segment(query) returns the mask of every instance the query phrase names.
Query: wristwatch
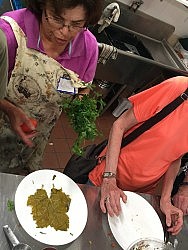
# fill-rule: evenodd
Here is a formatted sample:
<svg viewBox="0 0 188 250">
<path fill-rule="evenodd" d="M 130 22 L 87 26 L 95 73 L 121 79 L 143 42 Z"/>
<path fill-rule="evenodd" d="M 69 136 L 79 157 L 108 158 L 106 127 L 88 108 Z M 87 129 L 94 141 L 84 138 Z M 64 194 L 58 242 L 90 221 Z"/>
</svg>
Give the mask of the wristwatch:
<svg viewBox="0 0 188 250">
<path fill-rule="evenodd" d="M 112 172 L 105 172 L 102 174 L 102 178 L 112 178 L 116 177 L 116 174 Z"/>
</svg>

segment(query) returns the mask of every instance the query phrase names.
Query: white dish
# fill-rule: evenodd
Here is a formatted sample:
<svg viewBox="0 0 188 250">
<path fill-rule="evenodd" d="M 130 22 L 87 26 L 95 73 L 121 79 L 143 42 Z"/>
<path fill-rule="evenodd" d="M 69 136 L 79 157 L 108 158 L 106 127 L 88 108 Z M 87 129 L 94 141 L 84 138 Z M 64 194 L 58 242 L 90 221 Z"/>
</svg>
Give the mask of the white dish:
<svg viewBox="0 0 188 250">
<path fill-rule="evenodd" d="M 108 219 L 109 225 L 114 236 L 116 240 L 119 244 L 124 250 L 128 250 L 130 245 L 137 240 L 141 238 L 153 238 L 158 239 L 164 241 L 164 233 L 162 224 L 158 215 L 151 205 L 147 202 L 144 198 L 137 194 L 129 191 L 123 191 L 127 196 L 127 201 L 125 204 L 121 199 L 121 206 L 122 210 L 121 214 L 117 217 L 118 216 L 110 217 L 108 214 Z"/>
<path fill-rule="evenodd" d="M 16 191 L 15 198 L 15 210 L 19 221 L 21 225 L 28 234 L 35 239 L 43 243 L 51 245 L 63 245 L 71 242 L 77 238 L 81 234 L 85 227 L 87 220 L 88 213 L 87 204 L 84 196 L 81 190 L 77 184 L 72 180 L 68 177 L 60 172 L 52 170 L 40 170 L 32 173 L 25 177 L 20 183 Z M 35 222 L 32 217 L 31 211 L 31 207 L 27 205 L 27 201 L 29 196 L 35 193 L 37 189 L 44 188 L 50 196 L 52 186 L 58 189 L 62 188 L 62 191 L 69 195 L 71 199 L 70 207 L 68 212 L 69 220 L 69 227 L 68 231 L 57 231 L 53 228 L 49 226 L 46 228 L 37 228 Z"/>
<path fill-rule="evenodd" d="M 180 3 L 181 3 L 186 6 L 188 7 L 188 0 L 175 0 L 178 1 Z"/>
</svg>

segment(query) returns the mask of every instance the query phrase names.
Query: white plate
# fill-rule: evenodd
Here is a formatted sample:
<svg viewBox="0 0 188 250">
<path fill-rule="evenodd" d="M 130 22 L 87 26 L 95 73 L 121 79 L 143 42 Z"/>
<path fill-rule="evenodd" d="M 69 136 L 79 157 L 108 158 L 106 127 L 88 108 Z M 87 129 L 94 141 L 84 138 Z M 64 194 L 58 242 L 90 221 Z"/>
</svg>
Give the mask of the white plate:
<svg viewBox="0 0 188 250">
<path fill-rule="evenodd" d="M 51 170 L 40 170 L 32 173 L 26 176 L 20 183 L 16 191 L 15 198 L 15 209 L 18 219 L 20 223 L 24 229 L 30 236 L 39 241 L 46 244 L 53 245 L 63 245 L 71 242 L 77 238 L 81 234 L 85 227 L 87 220 L 88 213 L 87 204 L 84 196 L 80 188 L 75 182 L 65 175 L 57 171 Z M 46 228 L 37 228 L 35 222 L 32 217 L 31 211 L 31 207 L 27 205 L 27 201 L 29 196 L 35 193 L 37 189 L 41 189 L 42 185 L 50 196 L 52 186 L 58 189 L 62 188 L 62 191 L 69 195 L 71 199 L 70 207 L 68 212 L 69 220 L 69 227 L 68 231 L 57 231 L 53 228 L 49 226 Z M 54 174 L 56 176 L 54 180 L 53 179 Z"/>
<path fill-rule="evenodd" d="M 188 0 L 175 0 L 177 1 L 188 7 Z"/>
<path fill-rule="evenodd" d="M 164 233 L 162 224 L 158 215 L 151 205 L 147 202 L 144 198 L 137 194 L 129 191 L 123 191 L 127 196 L 127 201 L 125 204 L 121 199 L 121 206 L 122 210 L 121 214 L 117 217 L 118 216 L 110 217 L 108 214 L 108 221 L 112 232 L 115 238 L 121 247 L 125 250 L 127 250 L 132 243 L 141 238 L 146 238 L 150 237 L 158 239 L 164 241 Z"/>
</svg>

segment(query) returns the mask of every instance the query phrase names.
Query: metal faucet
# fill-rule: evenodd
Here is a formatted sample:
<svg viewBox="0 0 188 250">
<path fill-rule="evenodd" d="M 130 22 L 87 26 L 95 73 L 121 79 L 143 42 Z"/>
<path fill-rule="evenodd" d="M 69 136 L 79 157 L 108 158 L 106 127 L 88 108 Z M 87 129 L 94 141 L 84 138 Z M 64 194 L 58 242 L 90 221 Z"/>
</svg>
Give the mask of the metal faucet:
<svg viewBox="0 0 188 250">
<path fill-rule="evenodd" d="M 102 30 L 105 30 L 103 29 L 111 24 L 111 22 L 117 22 L 119 18 L 120 14 L 120 8 L 118 3 L 114 2 L 110 4 L 103 10 L 103 11 L 102 15 L 99 21 L 98 22 L 99 25 L 101 25 L 98 30 L 98 33 L 101 33 Z"/>
<path fill-rule="evenodd" d="M 134 0 L 130 6 L 129 5 L 129 9 L 132 9 L 135 13 L 136 11 L 144 2 L 145 1 L 140 0 Z"/>
</svg>

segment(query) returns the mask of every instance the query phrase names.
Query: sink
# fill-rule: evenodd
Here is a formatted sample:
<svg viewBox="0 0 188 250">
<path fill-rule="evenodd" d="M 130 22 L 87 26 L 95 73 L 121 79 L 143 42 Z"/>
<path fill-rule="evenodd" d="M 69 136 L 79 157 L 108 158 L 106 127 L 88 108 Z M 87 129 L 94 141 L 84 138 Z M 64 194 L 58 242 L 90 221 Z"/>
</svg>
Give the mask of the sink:
<svg viewBox="0 0 188 250">
<path fill-rule="evenodd" d="M 137 55 L 153 60 L 153 58 L 150 53 L 148 49 L 144 46 L 142 42 L 136 35 L 129 32 L 122 31 L 122 29 L 117 27 L 111 26 L 106 27 L 101 33 L 98 33 L 98 31 L 99 25 L 96 25 L 96 26 L 90 29 L 97 39 L 98 43 L 104 43 L 115 47 L 118 49 Z"/>
<path fill-rule="evenodd" d="M 170 25 L 139 11 L 133 12 L 130 10 L 128 5 L 118 2 L 121 10 L 121 14 L 117 23 L 113 23 L 113 22 L 100 33 L 98 33 L 99 24 L 89 28 L 89 29 L 95 36 L 98 42 L 99 50 L 99 56 L 102 48 L 101 43 L 110 45 L 117 48 L 117 58 L 113 59 L 111 58 L 104 63 L 98 63 L 95 76 L 95 79 L 111 83 L 116 89 L 112 88 L 107 96 L 108 101 L 104 111 L 123 93 L 125 93 L 124 97 L 129 97 L 132 93 L 137 93 L 149 87 L 151 87 L 159 83 L 168 78 L 179 75 L 184 75 L 188 76 L 188 72 L 187 70 L 167 40 L 174 33 L 174 27 Z M 111 3 L 111 0 L 105 0 L 106 4 Z"/>
<path fill-rule="evenodd" d="M 106 27 L 99 35 L 98 30 L 98 25 L 90 28 L 90 31 L 96 36 L 98 43 L 105 43 L 113 46 L 118 49 L 118 53 L 127 57 L 129 56 L 133 56 L 135 60 L 140 60 L 144 63 L 149 63 L 154 64 L 162 68 L 169 70 L 174 70 L 177 72 L 184 73 L 188 70 L 179 58 L 176 53 L 167 41 L 168 39 L 173 33 L 175 29 L 173 26 L 138 10 L 135 12 L 130 9 L 128 5 L 123 3 L 120 1 L 115 1 L 119 4 L 121 12 L 119 19 L 117 23 L 111 22 L 110 26 Z M 105 4 L 104 8 L 113 1 L 110 0 L 104 0 Z M 99 45 L 99 49 L 101 48 Z"/>
<path fill-rule="evenodd" d="M 130 56 L 132 55 L 135 56 L 135 60 L 141 60 L 144 62 L 154 64 L 166 69 L 178 71 L 183 72 L 187 71 L 186 67 L 182 63 L 176 53 L 166 40 L 167 39 L 159 40 L 155 39 L 139 33 L 128 29 L 117 24 L 112 23 L 111 25 L 107 27 L 100 33 L 98 33 L 98 25 L 94 26 L 95 27 L 90 27 L 90 31 L 94 34 L 99 44 L 104 43 L 116 47 L 119 55 Z"/>
</svg>

